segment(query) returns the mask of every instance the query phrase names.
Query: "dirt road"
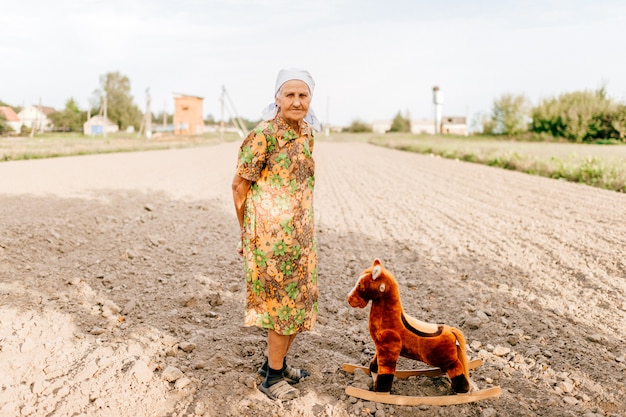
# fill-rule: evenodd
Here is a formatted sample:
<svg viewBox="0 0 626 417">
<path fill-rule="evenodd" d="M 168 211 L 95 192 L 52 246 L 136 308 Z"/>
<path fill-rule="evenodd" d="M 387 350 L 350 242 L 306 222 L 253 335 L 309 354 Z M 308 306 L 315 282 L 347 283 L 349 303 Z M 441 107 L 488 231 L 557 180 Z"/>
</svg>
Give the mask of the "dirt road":
<svg viewBox="0 0 626 417">
<path fill-rule="evenodd" d="M 236 253 L 237 227 L 229 191 L 238 145 L 231 143 L 188 149 L 0 163 L 0 416 L 375 416 L 625 416 L 626 404 L 626 195 L 477 165 L 390 150 L 361 143 L 317 142 L 314 156 L 317 162 L 316 206 L 321 291 L 320 316 L 314 331 L 298 337 L 290 363 L 310 369 L 312 377 L 299 384 L 303 397 L 283 404 L 273 403 L 257 390 L 256 370 L 264 358 L 265 336 L 260 330 L 242 327 L 244 290 L 241 260 Z M 471 374 L 478 387 L 501 385 L 504 394 L 498 399 L 451 407 L 405 407 L 366 403 L 344 395 L 345 386 L 370 381 L 338 370 L 342 362 L 367 363 L 374 351 L 367 329 L 367 310 L 350 309 L 345 297 L 359 275 L 377 256 L 397 276 L 405 310 L 422 320 L 447 323 L 462 328 L 470 345 L 468 354 L 485 362 Z M 449 395 L 446 378 L 416 378 L 394 383 L 393 393 L 407 395 Z"/>
</svg>

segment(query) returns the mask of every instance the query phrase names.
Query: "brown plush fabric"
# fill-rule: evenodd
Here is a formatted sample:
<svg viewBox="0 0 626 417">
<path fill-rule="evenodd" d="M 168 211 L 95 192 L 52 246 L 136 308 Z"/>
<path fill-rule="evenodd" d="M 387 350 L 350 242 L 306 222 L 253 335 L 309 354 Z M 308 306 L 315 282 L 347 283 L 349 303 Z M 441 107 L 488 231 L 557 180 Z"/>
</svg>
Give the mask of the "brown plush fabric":
<svg viewBox="0 0 626 417">
<path fill-rule="evenodd" d="M 438 367 L 445 371 L 450 379 L 455 392 L 468 392 L 470 388 L 465 338 L 460 330 L 446 325 L 435 325 L 424 323 L 407 316 L 402 307 L 397 282 L 391 273 L 381 265 L 380 260 L 375 259 L 371 267 L 364 270 L 355 286 L 348 296 L 348 302 L 353 307 L 363 308 L 372 300 L 369 319 L 369 331 L 376 347 L 376 353 L 369 368 L 377 369 L 378 376 L 373 389 L 378 392 L 390 392 L 397 361 L 400 356 L 420 361 L 432 366 Z M 434 332 L 426 333 L 410 325 L 413 322 L 423 323 L 425 328 L 438 329 Z"/>
</svg>

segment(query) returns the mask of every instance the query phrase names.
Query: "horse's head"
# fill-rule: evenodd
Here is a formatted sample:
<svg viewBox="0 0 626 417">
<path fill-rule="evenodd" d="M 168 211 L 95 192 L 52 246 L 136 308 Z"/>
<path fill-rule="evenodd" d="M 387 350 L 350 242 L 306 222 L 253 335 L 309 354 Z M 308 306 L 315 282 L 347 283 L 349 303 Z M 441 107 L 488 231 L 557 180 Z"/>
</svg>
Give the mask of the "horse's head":
<svg viewBox="0 0 626 417">
<path fill-rule="evenodd" d="M 395 282 L 392 276 L 387 270 L 383 268 L 379 259 L 374 259 L 372 266 L 362 272 L 355 286 L 350 292 L 347 299 L 349 304 L 354 307 L 364 308 L 370 300 L 376 300 L 386 295 L 391 289 Z"/>
</svg>

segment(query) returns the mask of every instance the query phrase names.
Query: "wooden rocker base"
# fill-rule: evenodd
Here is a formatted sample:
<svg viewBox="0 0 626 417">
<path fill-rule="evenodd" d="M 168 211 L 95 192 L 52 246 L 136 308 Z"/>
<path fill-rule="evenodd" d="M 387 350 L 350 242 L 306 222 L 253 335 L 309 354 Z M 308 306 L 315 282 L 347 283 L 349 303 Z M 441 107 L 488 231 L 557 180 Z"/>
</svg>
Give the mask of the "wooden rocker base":
<svg viewBox="0 0 626 417">
<path fill-rule="evenodd" d="M 441 396 L 406 396 L 375 392 L 348 386 L 345 390 L 347 395 L 365 400 L 388 404 L 409 406 L 428 405 L 442 406 L 468 403 L 490 398 L 498 398 L 501 394 L 501 388 L 498 386 L 463 394 L 457 394 Z M 440 368 L 434 367 L 410 370 L 396 370 L 393 376 L 400 379 L 404 379 L 414 376 L 421 376 L 434 377 L 441 376 L 445 374 Z M 370 375 L 370 371 L 368 367 L 353 364 L 343 363 L 341 370 L 352 373 L 357 369 L 362 370 L 365 374 Z M 482 365 L 482 361 L 479 359 L 470 361 L 468 365 L 470 370 L 478 368 Z"/>
<path fill-rule="evenodd" d="M 422 397 L 416 396 L 411 396 L 395 395 L 388 393 L 380 393 L 361 389 L 350 386 L 345 389 L 347 395 L 362 399 L 368 401 L 397 405 L 407 406 L 428 405 L 440 406 L 461 404 L 468 403 L 490 398 L 498 398 L 501 394 L 501 389 L 499 386 L 471 392 L 466 394 L 460 394 L 440 396 L 426 396 Z"/>
<path fill-rule="evenodd" d="M 396 370 L 394 374 L 394 378 L 406 379 L 412 376 L 420 376 L 435 377 L 444 375 L 440 368 L 436 367 L 430 367 L 426 368 L 409 370 Z M 357 369 L 362 370 L 365 374 L 370 375 L 370 369 L 364 366 L 344 363 L 341 368 L 344 371 L 352 373 Z M 470 370 L 476 369 L 482 365 L 482 360 L 478 359 L 469 362 L 468 366 Z"/>
</svg>

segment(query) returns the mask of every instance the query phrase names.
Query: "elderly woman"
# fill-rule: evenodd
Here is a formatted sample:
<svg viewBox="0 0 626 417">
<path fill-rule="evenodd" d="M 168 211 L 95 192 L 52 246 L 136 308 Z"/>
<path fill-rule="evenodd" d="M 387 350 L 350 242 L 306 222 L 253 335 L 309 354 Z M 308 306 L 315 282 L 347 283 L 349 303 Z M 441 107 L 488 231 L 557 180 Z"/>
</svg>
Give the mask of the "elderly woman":
<svg viewBox="0 0 626 417">
<path fill-rule="evenodd" d="M 287 365 L 286 356 L 297 334 L 311 329 L 316 319 L 318 294 L 316 246 L 313 209 L 314 171 L 315 165 L 312 156 L 314 141 L 312 127 L 319 131 L 319 123 L 309 106 L 315 84 L 308 71 L 297 69 L 279 71 L 275 88 L 275 101 L 263 111 L 263 120 L 243 141 L 240 147 L 237 168 L 232 185 L 234 203 L 241 230 L 240 254 L 244 257 L 247 292 L 245 311 L 245 325 L 267 329 L 268 358 L 258 372 L 265 378 L 259 389 L 272 399 L 286 400 L 298 397 L 299 391 L 290 385 L 307 376 L 308 372 Z"/>
</svg>

